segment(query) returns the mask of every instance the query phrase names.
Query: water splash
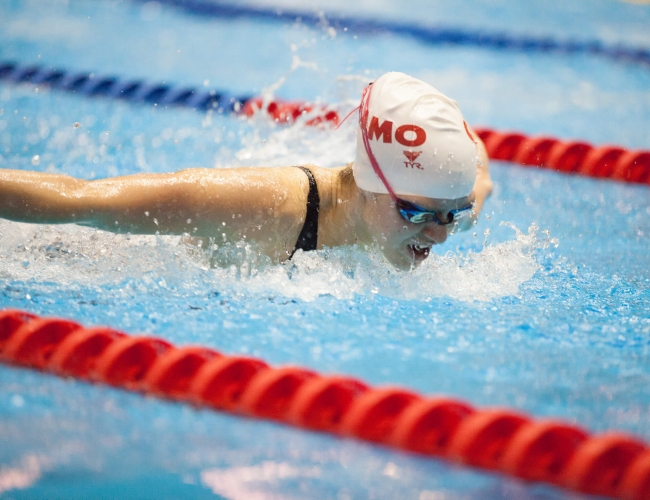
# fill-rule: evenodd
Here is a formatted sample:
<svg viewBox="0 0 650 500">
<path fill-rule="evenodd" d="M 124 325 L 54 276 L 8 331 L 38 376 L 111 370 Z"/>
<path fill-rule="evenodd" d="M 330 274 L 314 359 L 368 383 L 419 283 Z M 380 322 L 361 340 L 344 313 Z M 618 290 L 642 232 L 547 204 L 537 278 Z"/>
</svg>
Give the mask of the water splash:
<svg viewBox="0 0 650 500">
<path fill-rule="evenodd" d="M 487 301 L 506 296 L 518 294 L 521 285 L 531 279 L 541 267 L 536 258 L 538 252 L 556 243 L 532 224 L 526 235 L 513 226 L 516 239 L 485 247 L 481 252 L 452 250 L 441 256 L 432 255 L 417 269 L 406 272 L 396 271 L 388 264 L 377 250 L 364 251 L 355 247 L 334 249 L 308 254 L 298 253 L 294 258 L 291 280 L 277 288 L 285 294 L 297 293 L 296 297 L 306 300 L 324 294 L 329 294 L 341 299 L 350 299 L 356 294 L 369 295 L 378 294 L 389 297 L 416 300 L 429 300 L 435 297 L 447 296 L 462 301 Z M 268 280 L 267 284 L 272 286 L 273 280 Z"/>
<path fill-rule="evenodd" d="M 540 269 L 536 254 L 557 242 L 533 225 L 526 235 L 511 225 L 515 233 L 515 239 L 484 247 L 480 252 L 455 250 L 442 255 L 432 255 L 416 270 L 400 272 L 391 267 L 376 248 L 343 247 L 312 252 L 297 252 L 291 262 L 275 264 L 255 250 L 254 246 L 244 243 L 224 246 L 212 254 L 187 244 L 179 237 L 134 236 L 113 234 L 75 226 L 39 226 L 0 221 L 1 244 L 0 278 L 8 281 L 54 283 L 62 287 L 76 287 L 80 286 L 118 288 L 126 282 L 143 289 L 158 287 L 190 290 L 213 289 L 251 297 L 283 297 L 308 301 L 327 295 L 340 299 L 351 299 L 359 295 L 371 298 L 375 295 L 416 300 L 429 300 L 435 297 L 447 296 L 462 301 L 487 301 L 510 295 L 517 295 L 520 287 Z"/>
<path fill-rule="evenodd" d="M 515 239 L 491 245 L 485 242 L 482 251 L 458 250 L 432 256 L 416 270 L 404 273 L 394 270 L 377 249 L 347 247 L 306 253 L 298 252 L 290 263 L 279 265 L 262 256 L 249 244 L 226 245 L 211 253 L 185 244 L 182 237 L 131 236 L 113 234 L 75 226 L 34 226 L 0 221 L 0 278 L 20 282 L 55 283 L 62 287 L 101 287 L 104 294 L 107 288 L 119 290 L 125 283 L 139 290 L 151 290 L 157 288 L 199 292 L 208 288 L 250 297 L 276 296 L 309 301 L 328 295 L 340 299 L 350 299 L 356 296 L 372 297 L 376 295 L 424 301 L 445 295 L 461 301 L 487 301 L 518 293 L 521 286 L 541 268 L 534 254 L 548 244 L 536 226 L 531 226 L 526 235 L 515 229 Z M 234 120 L 228 123 L 235 129 L 224 135 L 221 120 L 183 129 L 188 136 L 202 143 L 214 135 L 214 142 L 220 145 L 214 156 L 214 167 L 318 164 L 325 167 L 340 166 L 354 159 L 357 126 L 355 120 L 349 120 L 338 129 L 304 126 L 314 115 L 303 115 L 294 126 L 277 125 L 263 113 L 258 113 L 248 122 Z M 341 108 L 349 110 L 350 100 L 357 104 L 360 86 L 369 76 L 340 76 L 335 84 L 340 88 Z M 79 139 L 74 130 L 65 128 L 65 139 L 55 151 L 68 150 L 71 156 L 83 153 L 89 159 L 106 139 L 103 131 L 88 151 L 77 151 Z M 146 139 L 138 136 L 131 142 L 137 158 L 140 150 L 144 156 Z M 287 79 L 283 79 L 265 92 L 270 100 Z M 175 136 L 172 130 L 163 129 L 159 140 L 169 141 Z M 288 77 L 302 64 L 295 60 Z M 171 152 L 163 153 L 161 165 L 165 165 Z"/>
</svg>

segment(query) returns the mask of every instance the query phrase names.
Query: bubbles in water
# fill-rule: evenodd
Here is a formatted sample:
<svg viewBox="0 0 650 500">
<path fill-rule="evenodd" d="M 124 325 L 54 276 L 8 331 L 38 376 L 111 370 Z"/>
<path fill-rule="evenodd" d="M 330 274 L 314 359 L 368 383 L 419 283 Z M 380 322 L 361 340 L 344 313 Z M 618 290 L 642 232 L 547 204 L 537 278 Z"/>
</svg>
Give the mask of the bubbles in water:
<svg viewBox="0 0 650 500">
<path fill-rule="evenodd" d="M 278 296 L 309 301 L 328 295 L 340 299 L 378 295 L 410 300 L 427 300 L 445 295 L 463 301 L 484 301 L 518 293 L 519 287 L 531 278 L 540 267 L 535 258 L 536 252 L 558 242 L 543 234 L 539 238 L 537 226 L 532 226 L 526 235 L 515 228 L 515 239 L 484 248 L 481 252 L 451 250 L 444 255 L 432 255 L 417 269 L 407 272 L 398 272 L 387 263 L 376 247 L 366 251 L 356 247 L 344 247 L 313 252 L 298 251 L 290 262 L 275 264 L 248 243 L 226 244 L 221 247 L 211 242 L 209 252 L 188 244 L 180 237 L 131 236 L 113 234 L 75 226 L 39 226 L 0 221 L 0 231 L 3 235 L 0 248 L 7 257 L 0 262 L 0 277 L 12 281 L 56 282 L 63 287 L 85 286 L 102 288 L 102 293 L 126 281 L 136 283 L 146 290 L 151 287 L 205 290 L 214 289 L 229 291 L 245 296 Z"/>
</svg>

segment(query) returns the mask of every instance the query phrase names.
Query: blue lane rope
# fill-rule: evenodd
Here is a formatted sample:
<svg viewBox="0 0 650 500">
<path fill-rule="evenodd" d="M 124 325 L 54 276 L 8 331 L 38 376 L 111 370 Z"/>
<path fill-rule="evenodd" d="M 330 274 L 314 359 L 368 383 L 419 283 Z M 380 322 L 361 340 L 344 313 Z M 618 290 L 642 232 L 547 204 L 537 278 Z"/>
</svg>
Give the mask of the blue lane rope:
<svg viewBox="0 0 650 500">
<path fill-rule="evenodd" d="M 188 87 L 180 87 L 159 83 L 149 83 L 141 80 L 123 79 L 113 76 L 100 76 L 89 73 L 70 72 L 62 69 L 45 68 L 40 66 L 22 66 L 17 63 L 0 61 L 0 80 L 15 84 L 28 83 L 47 86 L 51 88 L 92 97 L 103 97 L 133 102 L 153 104 L 160 106 L 175 106 L 196 109 L 202 111 L 212 110 L 218 113 L 231 113 L 239 110 L 243 104 L 249 100 L 251 96 L 234 97 L 226 93 Z"/>
<path fill-rule="evenodd" d="M 103 97 L 143 104 L 186 107 L 202 111 L 251 115 L 262 108 L 261 98 L 230 96 L 226 93 L 133 80 L 120 79 L 113 76 L 96 76 L 91 73 L 72 73 L 59 69 L 48 69 L 37 66 L 21 66 L 16 63 L 0 61 L 0 80 L 15 84 L 28 84 L 52 87 L 56 89 L 90 97 Z M 609 146 L 595 148 L 583 142 L 563 141 L 546 137 L 529 138 L 519 133 L 500 133 L 486 128 L 478 133 L 486 143 L 489 155 L 492 159 L 509 161 L 598 177 L 609 177 L 617 180 L 650 184 L 650 151 L 625 151 L 621 148 Z M 275 101 L 267 104 L 266 111 L 277 123 L 289 123 L 313 109 L 308 103 Z M 316 125 L 323 122 L 338 123 L 339 115 L 334 111 L 321 107 L 325 114 L 306 121 L 305 125 Z M 540 138 L 547 145 L 539 149 Z"/>
<path fill-rule="evenodd" d="M 198 0 L 156 0 L 160 3 L 181 9 L 192 14 L 208 17 L 227 19 L 248 18 L 269 21 L 297 23 L 313 27 L 322 27 L 324 23 L 338 30 L 346 28 L 348 33 L 359 34 L 378 34 L 389 33 L 409 37 L 428 45 L 449 45 L 470 46 L 501 50 L 509 50 L 523 52 L 542 52 L 572 54 L 585 54 L 604 57 L 613 60 L 650 66 L 650 49 L 629 47 L 624 45 L 608 46 L 597 40 L 580 41 L 574 40 L 561 41 L 550 38 L 538 38 L 481 31 L 475 31 L 435 26 L 426 26 L 397 21 L 388 21 L 346 16 L 328 15 L 324 17 L 307 11 L 285 10 L 228 4 Z"/>
</svg>

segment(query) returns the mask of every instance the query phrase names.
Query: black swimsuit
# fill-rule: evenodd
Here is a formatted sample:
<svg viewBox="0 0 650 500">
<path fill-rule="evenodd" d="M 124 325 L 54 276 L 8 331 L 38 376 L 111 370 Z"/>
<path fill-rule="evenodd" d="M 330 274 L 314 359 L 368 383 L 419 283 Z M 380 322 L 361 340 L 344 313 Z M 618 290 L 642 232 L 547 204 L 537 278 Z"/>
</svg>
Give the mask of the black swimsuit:
<svg viewBox="0 0 650 500">
<path fill-rule="evenodd" d="M 317 185 L 312 173 L 308 168 L 300 166 L 296 168 L 299 168 L 305 172 L 309 180 L 309 190 L 306 207 L 307 206 L 305 221 L 295 246 L 289 258 L 300 248 L 304 251 L 317 250 L 319 203 L 320 201 Z"/>
</svg>

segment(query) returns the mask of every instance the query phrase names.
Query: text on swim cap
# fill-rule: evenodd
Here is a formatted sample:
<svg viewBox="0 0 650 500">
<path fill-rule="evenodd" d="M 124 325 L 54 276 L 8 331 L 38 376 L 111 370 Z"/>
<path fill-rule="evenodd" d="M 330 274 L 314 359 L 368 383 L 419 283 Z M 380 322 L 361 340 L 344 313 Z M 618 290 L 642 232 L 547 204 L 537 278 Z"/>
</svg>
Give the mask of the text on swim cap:
<svg viewBox="0 0 650 500">
<path fill-rule="evenodd" d="M 403 153 L 407 159 L 404 163 L 406 167 L 417 168 L 423 170 L 421 163 L 415 161 L 422 152 L 420 151 L 403 151 Z"/>
<path fill-rule="evenodd" d="M 412 147 L 416 147 L 422 145 L 426 140 L 426 131 L 422 128 L 413 124 L 406 124 L 398 127 L 395 132 L 395 140 L 403 146 Z M 380 126 L 378 118 L 373 116 L 370 122 L 368 132 L 368 136 L 371 141 L 374 137 L 377 141 L 381 139 L 384 143 L 392 143 L 393 129 L 393 121 L 385 120 Z M 410 140 L 406 136 L 407 133 L 414 134 Z"/>
</svg>

